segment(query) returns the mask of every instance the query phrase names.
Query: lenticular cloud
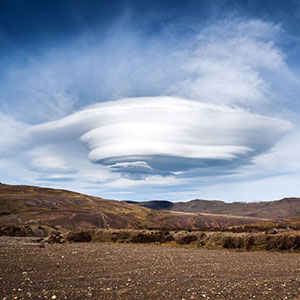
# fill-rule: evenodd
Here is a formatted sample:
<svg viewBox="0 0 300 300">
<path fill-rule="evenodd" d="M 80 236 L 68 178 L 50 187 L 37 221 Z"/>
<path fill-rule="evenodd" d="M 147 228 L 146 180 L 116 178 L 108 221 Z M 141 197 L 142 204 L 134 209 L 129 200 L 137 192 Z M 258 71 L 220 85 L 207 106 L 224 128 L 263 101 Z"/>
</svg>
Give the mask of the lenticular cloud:
<svg viewBox="0 0 300 300">
<path fill-rule="evenodd" d="M 76 139 L 87 145 L 89 150 L 88 157 L 91 162 L 104 165 L 116 172 L 125 173 L 137 176 L 151 174 L 169 175 L 195 168 L 200 168 L 228 164 L 234 164 L 251 160 L 254 156 L 271 148 L 274 144 L 291 126 L 288 122 L 255 114 L 236 108 L 182 99 L 167 97 L 143 97 L 141 98 L 132 98 L 96 104 L 56 121 L 42 124 L 32 127 L 31 134 L 35 139 L 57 141 L 67 138 Z"/>
</svg>

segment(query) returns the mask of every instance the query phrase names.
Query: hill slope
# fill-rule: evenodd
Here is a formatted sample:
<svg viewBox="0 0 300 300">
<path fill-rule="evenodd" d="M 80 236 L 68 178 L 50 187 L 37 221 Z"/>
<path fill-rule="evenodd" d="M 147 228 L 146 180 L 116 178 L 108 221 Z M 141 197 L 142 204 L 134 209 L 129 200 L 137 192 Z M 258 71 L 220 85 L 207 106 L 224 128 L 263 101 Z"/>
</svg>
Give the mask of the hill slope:
<svg viewBox="0 0 300 300">
<path fill-rule="evenodd" d="M 246 203 L 237 202 L 231 203 L 226 203 L 222 201 L 212 200 L 194 200 L 187 202 L 181 202 L 173 203 L 169 201 L 157 201 L 139 202 L 127 201 L 130 203 L 153 209 L 174 211 L 215 214 L 230 215 L 274 219 L 300 217 L 300 198 L 285 198 L 280 200 L 273 201 Z"/>
<path fill-rule="evenodd" d="M 215 215 L 209 214 L 173 212 L 154 210 L 140 206 L 118 201 L 104 199 L 64 190 L 26 186 L 10 185 L 0 184 L 0 225 L 17 224 L 15 225 L 30 224 L 59 225 L 67 229 L 82 228 L 160 228 L 177 229 L 200 228 L 221 228 L 227 226 L 242 225 L 261 221 L 260 218 Z"/>
</svg>

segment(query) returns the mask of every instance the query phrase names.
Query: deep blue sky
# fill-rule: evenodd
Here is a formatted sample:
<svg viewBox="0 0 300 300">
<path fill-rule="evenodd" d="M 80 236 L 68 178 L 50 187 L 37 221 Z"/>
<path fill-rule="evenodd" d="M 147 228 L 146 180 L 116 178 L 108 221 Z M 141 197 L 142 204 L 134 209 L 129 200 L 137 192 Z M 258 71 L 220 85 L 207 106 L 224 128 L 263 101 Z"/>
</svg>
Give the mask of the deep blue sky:
<svg viewBox="0 0 300 300">
<path fill-rule="evenodd" d="M 64 0 L 43 1 L 23 0 L 1 0 L 0 5 L 0 26 L 1 52 L 4 58 L 11 58 L 16 51 L 19 55 L 30 50 L 35 55 L 48 48 L 67 43 L 86 32 L 95 33 L 105 36 L 124 14 L 128 14 L 126 22 L 129 26 L 147 37 L 162 34 L 166 27 L 172 27 L 174 36 L 189 35 L 196 34 L 200 27 L 207 23 L 234 16 L 241 18 L 254 18 L 275 23 L 280 23 L 286 31 L 290 34 L 292 39 L 300 35 L 299 17 L 299 2 L 295 0 L 269 0 L 261 1 L 253 0 L 235 1 L 209 0 L 203 1 L 199 0 L 141 1 L 99 1 L 89 0 L 85 1 L 77 0 L 68 1 Z M 297 52 L 294 48 L 291 52 L 293 58 L 298 58 Z"/>
<path fill-rule="evenodd" d="M 187 200 L 193 198 L 217 198 L 229 201 L 257 201 L 297 195 L 300 170 L 298 149 L 299 141 L 300 86 L 299 82 L 300 52 L 300 2 L 295 0 L 204 1 L 170 1 L 79 1 L 0 0 L 0 143 L 0 180 L 9 183 L 42 185 L 67 188 L 105 197 L 121 199 L 154 199 Z"/>
</svg>

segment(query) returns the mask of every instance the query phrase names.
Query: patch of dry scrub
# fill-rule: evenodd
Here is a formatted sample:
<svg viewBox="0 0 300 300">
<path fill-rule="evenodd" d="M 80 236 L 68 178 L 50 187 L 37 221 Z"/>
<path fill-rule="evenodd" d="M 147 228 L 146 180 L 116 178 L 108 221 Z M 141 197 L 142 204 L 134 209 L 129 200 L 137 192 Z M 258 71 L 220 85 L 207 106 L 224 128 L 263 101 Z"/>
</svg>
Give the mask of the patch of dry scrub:
<svg viewBox="0 0 300 300">
<path fill-rule="evenodd" d="M 119 243 L 148 243 L 182 245 L 190 245 L 196 247 L 202 247 L 210 249 L 235 249 L 240 251 L 261 250 L 289 250 L 300 251 L 300 231 L 271 233 L 265 232 L 249 232 L 235 233 L 231 232 L 195 231 L 178 231 L 156 230 L 115 229 L 80 229 L 67 232 L 58 230 L 57 228 L 38 226 L 7 226 L 0 228 L 0 235 L 13 236 L 17 236 L 44 237 L 44 243 L 61 243 L 84 242 Z"/>
<path fill-rule="evenodd" d="M 183 231 L 172 232 L 166 231 L 157 231 L 153 230 L 149 231 L 145 230 L 105 230 L 93 230 L 77 232 L 69 232 L 65 237 L 64 241 L 88 242 L 86 241 L 99 242 L 135 243 L 152 243 L 161 244 L 165 243 L 183 245 L 193 245 L 197 247 L 203 247 L 211 249 L 221 249 L 219 248 L 242 250 L 246 251 L 255 250 L 300 250 L 300 233 L 298 232 L 274 234 L 256 233 L 239 233 L 217 232 L 203 232 L 197 231 L 193 232 Z"/>
</svg>

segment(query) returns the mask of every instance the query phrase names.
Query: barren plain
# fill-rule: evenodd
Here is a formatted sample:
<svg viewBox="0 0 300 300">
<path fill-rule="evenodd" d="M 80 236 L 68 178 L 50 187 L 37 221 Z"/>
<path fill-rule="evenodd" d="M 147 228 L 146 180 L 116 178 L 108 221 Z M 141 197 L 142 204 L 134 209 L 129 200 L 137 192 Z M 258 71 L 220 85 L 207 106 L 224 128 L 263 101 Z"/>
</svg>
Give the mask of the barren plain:
<svg viewBox="0 0 300 300">
<path fill-rule="evenodd" d="M 176 299 L 180 300 L 201 299 L 300 299 L 300 253 L 263 251 L 253 252 L 240 252 L 228 250 L 210 250 L 180 246 L 162 246 L 150 244 L 121 244 L 93 243 L 47 244 L 44 249 L 39 243 L 32 243 L 33 238 L 20 238 L 2 237 L 0 244 L 0 292 L 1 298 L 6 300 L 15 299 L 99 299 L 103 300 L 114 299 Z"/>
</svg>

